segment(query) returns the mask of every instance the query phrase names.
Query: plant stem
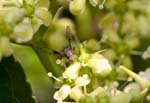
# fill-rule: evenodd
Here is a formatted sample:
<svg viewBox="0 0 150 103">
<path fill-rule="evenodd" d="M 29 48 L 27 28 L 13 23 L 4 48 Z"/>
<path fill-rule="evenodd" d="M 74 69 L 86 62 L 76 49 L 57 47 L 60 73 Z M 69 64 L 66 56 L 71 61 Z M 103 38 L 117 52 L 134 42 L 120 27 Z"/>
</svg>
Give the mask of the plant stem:
<svg viewBox="0 0 150 103">
<path fill-rule="evenodd" d="M 31 43 L 31 47 L 32 47 L 39 58 L 39 59 L 44 67 L 47 71 L 47 72 L 51 72 L 56 76 L 58 76 L 58 74 L 53 67 L 50 59 L 48 53 L 43 52 L 41 48 L 44 47 L 44 42 L 42 41 L 43 35 L 47 30 L 49 28 L 42 25 L 36 33 L 35 33 Z"/>
<path fill-rule="evenodd" d="M 123 66 L 120 66 L 121 69 L 131 77 L 144 89 L 149 88 L 150 84 L 148 80 L 144 78 L 143 78 L 130 70 L 127 68 Z"/>
</svg>

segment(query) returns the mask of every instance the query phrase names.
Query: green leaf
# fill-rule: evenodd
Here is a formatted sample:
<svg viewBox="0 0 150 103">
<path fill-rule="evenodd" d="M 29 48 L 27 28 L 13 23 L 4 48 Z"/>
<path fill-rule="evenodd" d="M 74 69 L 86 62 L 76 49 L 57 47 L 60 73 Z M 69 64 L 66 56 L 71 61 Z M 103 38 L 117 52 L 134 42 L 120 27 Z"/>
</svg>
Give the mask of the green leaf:
<svg viewBox="0 0 150 103">
<path fill-rule="evenodd" d="M 11 56 L 7 58 L 3 58 L 1 62 L 0 63 L 0 103 L 37 103 L 34 101 L 36 100 L 32 98 L 32 91 L 30 85 L 26 80 L 26 78 L 23 70 L 19 63 L 14 60 L 13 56 Z"/>
</svg>

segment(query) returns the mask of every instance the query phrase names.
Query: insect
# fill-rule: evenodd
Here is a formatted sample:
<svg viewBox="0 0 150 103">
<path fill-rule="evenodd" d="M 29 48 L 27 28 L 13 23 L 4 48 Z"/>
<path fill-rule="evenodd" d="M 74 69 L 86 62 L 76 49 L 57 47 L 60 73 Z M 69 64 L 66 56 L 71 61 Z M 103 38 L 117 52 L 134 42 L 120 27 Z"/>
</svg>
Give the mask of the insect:
<svg viewBox="0 0 150 103">
<path fill-rule="evenodd" d="M 67 26 L 66 29 L 66 34 L 68 41 L 68 46 L 66 47 L 61 51 L 57 51 L 50 48 L 46 47 L 43 48 L 42 46 L 42 49 L 50 54 L 57 54 L 61 56 L 61 57 L 65 57 L 70 61 L 75 61 L 77 57 L 74 53 L 74 48 L 73 48 L 71 43 L 72 41 L 72 37 L 71 30 L 69 26 Z"/>
<path fill-rule="evenodd" d="M 71 27 L 67 26 L 66 30 L 68 41 L 68 45 L 69 43 L 68 47 L 64 48 L 63 53 L 64 51 L 64 55 L 71 61 L 74 61 L 76 59 L 76 55 L 74 54 L 74 50 L 71 44 L 71 33 L 70 28 Z"/>
</svg>

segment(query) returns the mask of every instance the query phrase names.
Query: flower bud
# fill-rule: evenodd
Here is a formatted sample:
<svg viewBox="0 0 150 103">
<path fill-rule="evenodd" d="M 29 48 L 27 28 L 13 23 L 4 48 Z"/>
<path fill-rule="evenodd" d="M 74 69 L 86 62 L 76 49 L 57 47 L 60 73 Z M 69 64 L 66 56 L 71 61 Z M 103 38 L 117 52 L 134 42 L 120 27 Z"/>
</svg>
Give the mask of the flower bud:
<svg viewBox="0 0 150 103">
<path fill-rule="evenodd" d="M 25 9 L 21 8 L 12 7 L 10 8 L 9 8 L 8 12 L 5 18 L 5 22 L 9 23 L 14 24 L 21 20 L 21 18 L 22 20 L 25 13 Z"/>
<path fill-rule="evenodd" d="M 1 54 L 0 55 L 2 55 L 0 58 L 3 56 L 7 57 L 7 56 L 11 55 L 13 51 L 10 44 L 9 39 L 6 37 L 0 37 L 0 52 Z"/>
<path fill-rule="evenodd" d="M 83 9 L 84 11 L 86 1 L 84 0 L 74 0 L 70 2 L 69 8 L 72 14 L 77 15 L 81 13 L 82 11 L 83 13 Z"/>
<path fill-rule="evenodd" d="M 107 59 L 103 56 L 99 54 L 95 53 L 96 54 L 92 54 L 91 58 L 89 59 L 87 63 L 90 68 L 91 68 L 93 73 L 97 75 L 99 75 L 103 77 L 107 76 L 111 71 L 112 69 Z"/>
<path fill-rule="evenodd" d="M 75 30 L 74 24 L 72 20 L 67 18 L 58 18 L 60 19 L 56 20 L 55 24 L 56 22 L 56 28 L 57 28 L 62 31 L 66 31 L 66 28 L 69 27 L 72 34 L 73 32 L 74 34 Z"/>
<path fill-rule="evenodd" d="M 58 31 L 51 32 L 50 30 L 50 32 L 46 34 L 44 38 L 49 48 L 51 48 L 53 50 L 57 51 L 61 51 L 68 45 L 67 38 L 63 35 L 61 34 L 64 32 Z"/>
<path fill-rule="evenodd" d="M 78 101 L 84 96 L 82 92 L 81 87 L 77 86 L 76 86 L 72 88 L 69 94 L 70 98 L 75 99 L 73 100 Z"/>
<path fill-rule="evenodd" d="M 33 29 L 31 24 L 29 23 L 21 23 L 17 25 L 16 25 L 14 29 L 14 33 L 12 35 L 12 39 L 13 37 L 16 41 L 17 42 L 19 43 L 26 42 L 32 39 L 33 33 Z"/>
<path fill-rule="evenodd" d="M 65 99 L 65 97 L 66 99 L 69 94 L 71 89 L 69 85 L 63 85 L 60 89 L 60 90 L 55 92 L 54 96 L 54 100 L 55 99 L 59 101 L 61 101 Z"/>
<path fill-rule="evenodd" d="M 51 13 L 43 9 L 36 9 L 35 11 L 35 15 L 38 16 L 36 17 L 42 20 L 44 25 L 46 26 L 50 25 L 51 21 L 52 21 L 52 17 Z"/>
<path fill-rule="evenodd" d="M 78 76 L 79 70 L 81 66 L 79 62 L 76 62 L 74 63 L 67 68 L 63 74 L 64 79 L 65 78 L 72 79 L 76 79 Z"/>
</svg>

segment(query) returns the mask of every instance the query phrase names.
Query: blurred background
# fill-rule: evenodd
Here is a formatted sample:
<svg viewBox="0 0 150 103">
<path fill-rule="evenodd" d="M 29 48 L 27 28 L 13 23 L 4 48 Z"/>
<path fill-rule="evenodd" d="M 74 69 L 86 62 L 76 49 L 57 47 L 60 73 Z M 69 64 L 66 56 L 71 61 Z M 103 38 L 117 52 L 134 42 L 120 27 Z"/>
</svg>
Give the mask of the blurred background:
<svg viewBox="0 0 150 103">
<path fill-rule="evenodd" d="M 75 52 L 78 56 L 78 46 L 79 42 L 84 42 L 87 50 L 90 54 L 97 51 L 106 49 L 106 51 L 102 53 L 110 62 L 113 68 L 115 68 L 120 65 L 124 65 L 129 68 L 136 72 L 143 71 L 150 67 L 150 59 L 148 47 L 150 46 L 150 0 L 106 0 L 102 9 L 101 4 L 104 0 L 99 0 L 99 2 L 95 4 L 92 0 L 86 0 L 86 4 L 83 12 L 78 15 L 73 15 L 70 11 L 68 4 L 68 0 L 51 0 L 49 10 L 53 15 L 54 22 L 49 27 L 48 31 L 43 34 L 43 39 L 46 44 L 46 48 L 50 48 L 52 50 L 46 49 L 45 53 L 48 57 L 51 65 L 50 69 L 55 71 L 56 76 L 60 76 L 64 68 L 56 63 L 56 60 L 61 58 L 60 55 L 54 54 L 50 51 L 53 50 L 60 52 L 63 52 L 63 49 L 68 46 L 68 39 L 66 31 L 66 27 L 69 26 L 71 35 L 71 45 L 75 48 Z M 27 79 L 31 85 L 33 91 L 33 95 L 35 95 L 39 103 L 52 103 L 53 101 L 54 86 L 53 85 L 52 79 L 48 77 L 47 73 L 52 70 L 47 70 L 43 65 L 34 49 L 28 46 L 17 45 L 13 44 L 14 54 L 15 58 L 19 61 L 24 69 Z M 51 8 L 61 8 L 60 10 L 56 11 Z M 42 3 L 42 0 L 39 4 L 46 5 L 46 1 Z"/>
</svg>

